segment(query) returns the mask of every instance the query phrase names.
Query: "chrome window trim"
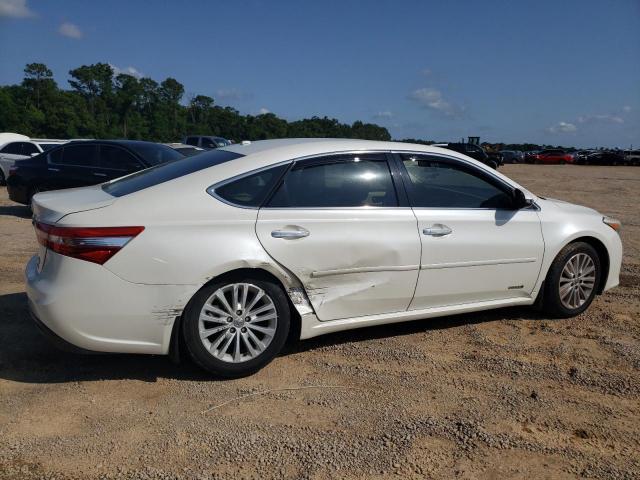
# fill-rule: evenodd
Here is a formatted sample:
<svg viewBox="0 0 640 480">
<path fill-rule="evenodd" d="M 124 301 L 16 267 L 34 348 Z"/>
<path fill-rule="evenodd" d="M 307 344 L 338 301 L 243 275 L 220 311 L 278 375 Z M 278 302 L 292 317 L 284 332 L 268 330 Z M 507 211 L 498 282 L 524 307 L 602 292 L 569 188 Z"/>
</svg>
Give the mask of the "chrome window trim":
<svg viewBox="0 0 640 480">
<path fill-rule="evenodd" d="M 475 170 L 491 176 L 503 185 L 511 189 L 517 188 L 496 175 L 490 170 L 482 169 L 468 160 L 438 152 L 417 151 L 412 149 L 404 150 L 394 149 L 390 150 L 382 149 L 358 150 L 335 151 L 298 157 L 278 162 L 243 173 L 234 176 L 216 183 L 207 188 L 206 192 L 214 198 L 230 206 L 250 210 L 324 210 L 356 210 L 360 209 L 381 210 L 391 209 L 396 210 L 469 210 L 514 211 L 508 209 L 478 208 L 416 207 L 410 206 L 383 207 L 371 206 L 341 207 L 252 207 L 236 204 L 221 197 L 214 191 L 219 187 L 253 174 L 282 165 L 288 164 L 292 166 L 297 162 L 317 158 L 347 155 L 376 153 L 401 155 L 405 154 L 426 155 L 444 158 L 448 160 L 461 163 Z M 519 210 L 531 210 L 540 211 L 540 208 L 534 200 L 531 205 Z M 391 171 L 391 166 L 389 160 L 385 160 Z M 397 182 L 392 177 L 392 181 Z"/>
<path fill-rule="evenodd" d="M 395 150 L 391 152 L 399 155 L 404 154 L 426 155 L 436 157 L 436 162 L 438 157 L 454 162 L 457 162 L 477 171 L 481 172 L 486 175 L 490 175 L 493 179 L 509 189 L 514 189 L 516 187 L 493 173 L 493 169 L 482 169 L 470 161 L 458 157 L 437 152 L 425 152 L 415 151 Z M 462 208 L 454 207 L 410 207 L 416 210 L 450 210 L 473 211 L 480 210 L 499 211 L 512 212 L 524 210 L 531 210 L 540 211 L 540 208 L 533 198 L 532 204 L 524 208 L 518 210 L 491 208 L 483 208 L 479 207 L 475 208 L 469 207 Z"/>
</svg>

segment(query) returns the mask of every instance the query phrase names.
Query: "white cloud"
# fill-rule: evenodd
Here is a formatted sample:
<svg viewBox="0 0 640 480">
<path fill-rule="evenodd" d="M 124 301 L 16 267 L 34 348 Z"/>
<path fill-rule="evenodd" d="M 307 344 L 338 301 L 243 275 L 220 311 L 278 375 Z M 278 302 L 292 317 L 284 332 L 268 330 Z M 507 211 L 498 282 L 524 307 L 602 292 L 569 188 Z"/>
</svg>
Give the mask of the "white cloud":
<svg viewBox="0 0 640 480">
<path fill-rule="evenodd" d="M 553 134 L 562 133 L 572 133 L 577 131 L 577 125 L 562 121 L 552 126 L 547 128 L 548 132 Z"/>
<path fill-rule="evenodd" d="M 458 117 L 464 112 L 464 108 L 448 101 L 444 99 L 442 93 L 438 89 L 432 88 L 422 88 L 413 91 L 408 97 L 424 108 L 431 110 L 436 111 L 449 117 Z"/>
<path fill-rule="evenodd" d="M 114 73 L 114 77 L 120 74 L 127 74 L 133 76 L 137 78 L 141 78 L 143 77 L 143 73 L 136 68 L 132 66 L 129 66 L 124 68 L 120 68 L 117 66 L 113 64 L 109 63 L 109 65 L 112 69 Z"/>
<path fill-rule="evenodd" d="M 580 123 L 604 123 L 623 124 L 624 120 L 620 116 L 609 114 L 597 114 L 593 115 L 587 115 L 579 116 L 577 120 Z"/>
<path fill-rule="evenodd" d="M 72 23 L 68 22 L 63 22 L 58 29 L 58 33 L 63 36 L 74 39 L 81 39 L 84 35 L 78 26 Z"/>
<path fill-rule="evenodd" d="M 628 113 L 632 111 L 632 107 L 628 105 L 626 105 L 622 107 L 622 111 L 626 113 Z"/>
<path fill-rule="evenodd" d="M 266 108 L 262 107 L 261 109 L 260 107 L 259 114 L 261 115 L 271 113 L 271 111 Z"/>
<path fill-rule="evenodd" d="M 390 119 L 394 117 L 395 115 L 390 111 L 379 111 L 373 115 L 374 118 L 379 119 Z"/>
<path fill-rule="evenodd" d="M 34 17 L 35 13 L 27 6 L 27 0 L 0 0 L 0 17 L 25 18 Z"/>
</svg>

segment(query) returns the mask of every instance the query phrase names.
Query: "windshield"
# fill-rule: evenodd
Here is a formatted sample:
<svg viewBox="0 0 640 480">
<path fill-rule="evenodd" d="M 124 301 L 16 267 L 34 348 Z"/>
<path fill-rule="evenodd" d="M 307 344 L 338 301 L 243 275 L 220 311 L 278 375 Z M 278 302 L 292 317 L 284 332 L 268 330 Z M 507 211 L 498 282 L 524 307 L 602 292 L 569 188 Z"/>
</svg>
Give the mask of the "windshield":
<svg viewBox="0 0 640 480">
<path fill-rule="evenodd" d="M 197 155 L 185 158 L 180 154 L 176 152 L 179 157 L 177 160 L 155 166 L 112 181 L 103 185 L 102 188 L 105 192 L 115 197 L 119 197 L 145 189 L 222 163 L 244 156 L 240 154 L 223 150 L 211 150 Z"/>
<path fill-rule="evenodd" d="M 131 143 L 126 146 L 138 154 L 149 164 L 153 166 L 179 159 L 184 158 L 184 155 L 167 146 L 153 143 Z"/>
</svg>

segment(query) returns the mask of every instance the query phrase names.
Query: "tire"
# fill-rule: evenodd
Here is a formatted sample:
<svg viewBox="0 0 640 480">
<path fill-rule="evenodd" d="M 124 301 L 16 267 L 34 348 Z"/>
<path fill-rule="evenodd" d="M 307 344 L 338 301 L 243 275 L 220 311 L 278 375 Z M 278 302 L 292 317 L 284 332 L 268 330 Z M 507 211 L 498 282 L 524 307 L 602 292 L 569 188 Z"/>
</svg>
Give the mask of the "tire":
<svg viewBox="0 0 640 480">
<path fill-rule="evenodd" d="M 558 163 L 561 165 L 565 165 L 567 162 L 563 160 L 562 160 Z"/>
<path fill-rule="evenodd" d="M 487 165 L 491 167 L 492 169 L 497 170 L 498 168 L 498 164 L 494 161 L 489 161 Z"/>
<path fill-rule="evenodd" d="M 544 290 L 543 310 L 552 317 L 559 318 L 567 318 L 579 315 L 587 309 L 595 297 L 601 276 L 601 265 L 599 257 L 595 249 L 590 245 L 584 242 L 575 242 L 564 247 L 554 260 L 547 274 Z M 581 286 L 571 287 L 576 281 L 582 281 Z M 577 278 L 571 276 L 571 270 L 576 270 Z M 576 292 L 574 296 L 571 292 Z"/>
<path fill-rule="evenodd" d="M 6 185 L 6 179 L 3 171 L 0 168 L 0 186 L 2 186 Z"/>
<path fill-rule="evenodd" d="M 225 378 L 237 378 L 253 374 L 269 363 L 281 350 L 285 343 L 289 332 L 291 314 L 288 300 L 282 288 L 271 280 L 241 276 L 229 276 L 200 289 L 192 299 L 185 310 L 182 323 L 184 340 L 188 350 L 195 363 L 212 374 Z M 247 321 L 247 309 L 258 312 L 256 317 Z M 201 329 L 212 331 L 210 335 L 201 337 Z M 230 313 L 229 308 L 237 309 L 241 304 L 245 307 Z M 202 321 L 201 316 L 210 316 L 212 320 Z M 234 295 L 238 295 L 236 305 L 232 305 Z M 227 309 L 220 296 L 226 299 Z"/>
</svg>

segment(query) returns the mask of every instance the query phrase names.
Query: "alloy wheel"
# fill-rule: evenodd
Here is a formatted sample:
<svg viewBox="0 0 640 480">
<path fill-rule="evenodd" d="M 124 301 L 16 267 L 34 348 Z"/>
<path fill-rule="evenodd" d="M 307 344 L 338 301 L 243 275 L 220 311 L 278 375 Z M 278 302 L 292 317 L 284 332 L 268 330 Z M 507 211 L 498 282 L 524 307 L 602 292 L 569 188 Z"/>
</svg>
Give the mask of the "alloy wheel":
<svg viewBox="0 0 640 480">
<path fill-rule="evenodd" d="M 568 309 L 573 310 L 577 309 L 584 305 L 590 298 L 595 287 L 596 273 L 596 268 L 593 259 L 587 253 L 577 253 L 568 259 L 561 273 L 558 287 L 560 299 L 563 306 Z"/>
<path fill-rule="evenodd" d="M 250 283 L 232 283 L 224 286 L 215 291 L 204 304 L 200 312 L 198 326 L 200 338 L 204 346 L 211 355 L 220 360 L 231 363 L 240 363 L 256 358 L 265 351 L 273 339 L 277 328 L 278 315 L 274 302 L 266 292 L 257 286 Z"/>
</svg>

